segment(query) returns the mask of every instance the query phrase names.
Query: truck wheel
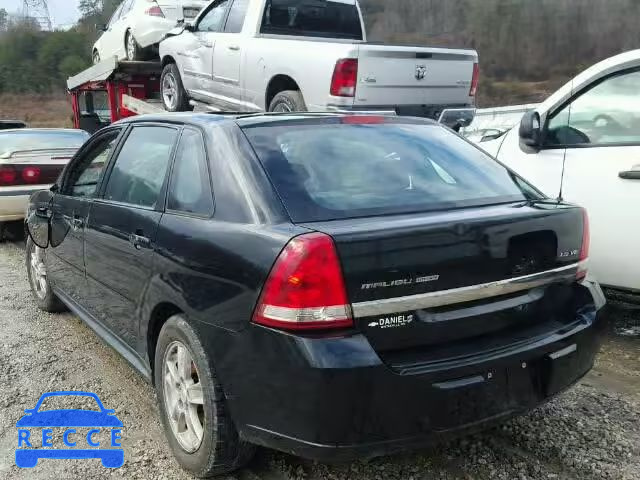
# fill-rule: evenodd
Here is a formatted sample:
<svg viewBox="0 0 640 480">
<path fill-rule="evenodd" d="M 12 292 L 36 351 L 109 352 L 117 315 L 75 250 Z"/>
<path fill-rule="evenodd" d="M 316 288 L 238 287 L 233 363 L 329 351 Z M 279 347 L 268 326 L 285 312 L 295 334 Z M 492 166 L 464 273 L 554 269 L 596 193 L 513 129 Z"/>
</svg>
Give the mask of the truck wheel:
<svg viewBox="0 0 640 480">
<path fill-rule="evenodd" d="M 205 351 L 198 335 L 182 315 L 178 314 L 168 319 L 161 329 L 155 351 L 154 378 L 160 412 L 167 438 L 176 458 L 183 468 L 201 478 L 228 473 L 242 467 L 252 458 L 255 447 L 241 440 L 230 416 L 222 387 L 216 377 L 210 357 Z"/>
<path fill-rule="evenodd" d="M 189 99 L 183 85 L 178 67 L 173 63 L 169 63 L 164 67 L 161 78 L 161 96 L 164 107 L 166 111 L 173 112 L 190 111 L 191 107 L 189 103 Z"/>
<path fill-rule="evenodd" d="M 289 90 L 287 91 L 282 91 L 275 96 L 269 106 L 269 112 L 306 112 L 307 108 L 301 92 L 296 90 Z"/>
</svg>

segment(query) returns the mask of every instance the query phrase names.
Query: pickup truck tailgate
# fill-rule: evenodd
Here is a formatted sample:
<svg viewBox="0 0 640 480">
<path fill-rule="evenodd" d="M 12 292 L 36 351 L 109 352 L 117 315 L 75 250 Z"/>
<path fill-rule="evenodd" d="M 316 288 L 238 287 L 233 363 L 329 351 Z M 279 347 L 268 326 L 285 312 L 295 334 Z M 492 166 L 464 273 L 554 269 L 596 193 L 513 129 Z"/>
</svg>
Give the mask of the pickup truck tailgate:
<svg viewBox="0 0 640 480">
<path fill-rule="evenodd" d="M 476 53 L 471 50 L 464 50 L 402 46 L 393 46 L 364 43 L 359 46 L 358 63 L 359 79 L 356 91 L 355 105 L 383 106 L 422 105 L 467 105 L 474 102 L 469 94 L 473 75 L 474 64 L 478 61 Z"/>
</svg>

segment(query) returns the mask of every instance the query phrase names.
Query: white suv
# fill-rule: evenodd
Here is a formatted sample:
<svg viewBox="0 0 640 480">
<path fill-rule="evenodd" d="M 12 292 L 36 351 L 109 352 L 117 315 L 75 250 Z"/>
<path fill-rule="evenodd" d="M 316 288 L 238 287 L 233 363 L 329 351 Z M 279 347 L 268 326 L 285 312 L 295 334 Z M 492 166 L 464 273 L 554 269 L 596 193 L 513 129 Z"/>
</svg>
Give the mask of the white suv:
<svg viewBox="0 0 640 480">
<path fill-rule="evenodd" d="M 93 46 L 92 54 L 94 63 L 111 56 L 116 56 L 120 59 L 133 60 L 143 60 L 150 56 L 150 50 L 162 40 L 166 33 L 176 26 L 178 20 L 193 20 L 208 2 L 204 0 L 124 0 L 116 10 L 107 25 L 101 26 L 103 33 Z"/>
</svg>

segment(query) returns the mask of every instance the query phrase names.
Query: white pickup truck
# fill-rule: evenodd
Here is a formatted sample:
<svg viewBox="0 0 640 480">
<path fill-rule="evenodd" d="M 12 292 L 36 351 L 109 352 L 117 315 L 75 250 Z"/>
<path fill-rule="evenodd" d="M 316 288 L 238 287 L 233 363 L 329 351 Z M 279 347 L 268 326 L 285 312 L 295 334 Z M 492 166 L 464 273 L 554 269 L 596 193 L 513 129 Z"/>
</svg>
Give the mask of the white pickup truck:
<svg viewBox="0 0 640 480">
<path fill-rule="evenodd" d="M 194 101 L 210 105 L 212 109 L 255 112 L 320 111 L 374 111 L 438 118 L 444 109 L 468 109 L 473 107 L 478 81 L 478 56 L 475 50 L 375 44 L 367 41 L 362 14 L 357 0 L 213 0 L 194 21 L 175 28 L 159 46 L 163 66 L 161 95 L 165 109 L 169 111 L 189 110 Z"/>
</svg>

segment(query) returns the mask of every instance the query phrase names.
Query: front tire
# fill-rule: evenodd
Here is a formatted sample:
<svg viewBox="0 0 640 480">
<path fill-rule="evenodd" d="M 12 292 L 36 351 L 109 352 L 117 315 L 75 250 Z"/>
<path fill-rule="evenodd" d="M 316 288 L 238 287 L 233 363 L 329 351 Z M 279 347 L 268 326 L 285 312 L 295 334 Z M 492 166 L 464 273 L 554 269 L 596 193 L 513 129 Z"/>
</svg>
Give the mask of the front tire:
<svg viewBox="0 0 640 480">
<path fill-rule="evenodd" d="M 241 440 L 228 412 L 222 387 L 216 376 L 209 356 L 205 351 L 197 334 L 182 315 L 175 315 L 164 324 L 159 335 L 155 352 L 154 378 L 160 412 L 167 438 L 177 460 L 183 468 L 201 478 L 229 473 L 243 466 L 252 458 L 255 447 Z"/>
<path fill-rule="evenodd" d="M 269 106 L 269 112 L 279 112 L 283 113 L 292 112 L 306 112 L 307 108 L 302 93 L 298 90 L 289 90 L 287 91 L 283 91 L 279 93 L 274 97 Z"/>
<path fill-rule="evenodd" d="M 29 236 L 26 245 L 26 264 L 29 283 L 38 308 L 46 312 L 55 313 L 64 311 L 66 309 L 64 305 L 53 292 L 46 266 L 46 250 L 36 246 Z"/>
<path fill-rule="evenodd" d="M 190 111 L 191 107 L 189 103 L 189 99 L 183 85 L 178 67 L 175 63 L 169 63 L 164 67 L 161 78 L 161 96 L 164 108 L 169 112 L 175 112 Z"/>
</svg>

